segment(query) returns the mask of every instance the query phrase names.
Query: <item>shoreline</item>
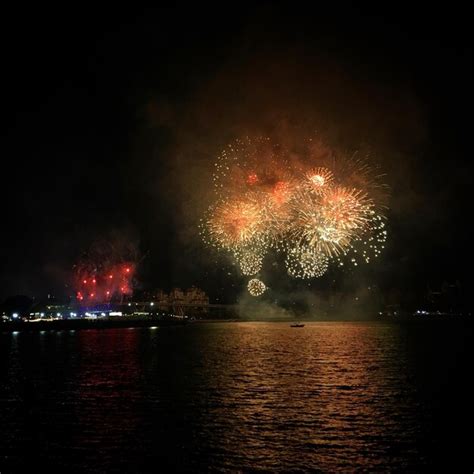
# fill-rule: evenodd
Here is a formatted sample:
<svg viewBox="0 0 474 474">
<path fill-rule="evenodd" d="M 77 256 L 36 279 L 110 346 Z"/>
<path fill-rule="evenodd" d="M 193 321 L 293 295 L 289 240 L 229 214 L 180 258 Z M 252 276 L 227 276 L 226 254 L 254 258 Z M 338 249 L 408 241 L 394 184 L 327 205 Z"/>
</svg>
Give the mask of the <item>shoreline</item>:
<svg viewBox="0 0 474 474">
<path fill-rule="evenodd" d="M 65 320 L 31 322 L 6 322 L 0 324 L 0 332 L 4 333 L 9 332 L 32 332 L 50 330 L 68 330 L 97 329 L 130 328 L 176 326 L 183 326 L 189 323 L 186 319 L 180 320 L 170 320 L 134 319 L 118 320 L 102 319 L 96 320 L 78 319 L 76 320 L 71 319 Z"/>
<path fill-rule="evenodd" d="M 148 319 L 101 319 L 97 320 L 75 319 L 38 322 L 25 322 L 21 321 L 0 323 L 0 333 L 30 332 L 47 331 L 105 329 L 145 328 L 162 327 L 183 326 L 216 323 L 275 323 L 290 324 L 296 322 L 296 319 L 276 319 L 272 320 L 258 319 L 214 319 L 192 320 L 184 319 L 180 320 L 176 319 L 164 319 L 160 320 Z M 404 323 L 412 324 L 443 323 L 449 322 L 469 324 L 473 322 L 471 318 L 461 317 L 435 317 L 431 318 L 398 318 L 384 319 L 378 318 L 356 319 L 306 319 L 302 318 L 297 321 L 303 324 L 320 323 Z"/>
</svg>

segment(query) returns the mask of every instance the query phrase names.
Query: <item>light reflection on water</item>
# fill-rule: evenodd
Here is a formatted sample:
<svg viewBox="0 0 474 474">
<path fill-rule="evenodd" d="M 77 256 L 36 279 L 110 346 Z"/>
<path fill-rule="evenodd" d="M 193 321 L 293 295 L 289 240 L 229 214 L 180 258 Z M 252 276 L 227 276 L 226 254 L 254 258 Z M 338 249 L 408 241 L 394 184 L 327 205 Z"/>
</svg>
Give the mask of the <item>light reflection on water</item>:
<svg viewBox="0 0 474 474">
<path fill-rule="evenodd" d="M 454 398 L 448 384 L 460 383 L 467 355 L 458 330 L 448 326 L 404 325 L 373 323 L 309 323 L 303 328 L 290 328 L 288 323 L 251 323 L 196 324 L 184 327 L 68 331 L 0 335 L 0 457 L 0 463 L 12 469 L 24 466 L 27 458 L 36 457 L 45 466 L 82 469 L 99 472 L 114 470 L 147 471 L 150 464 L 158 470 L 214 470 L 229 471 L 259 469 L 273 471 L 320 470 L 325 472 L 363 470 L 423 470 L 453 453 L 448 430 L 456 428 L 457 416 L 466 409 L 463 398 Z M 454 399 L 458 404 L 446 417 L 447 407 Z M 458 335 L 456 343 L 448 338 L 449 330 Z"/>
</svg>

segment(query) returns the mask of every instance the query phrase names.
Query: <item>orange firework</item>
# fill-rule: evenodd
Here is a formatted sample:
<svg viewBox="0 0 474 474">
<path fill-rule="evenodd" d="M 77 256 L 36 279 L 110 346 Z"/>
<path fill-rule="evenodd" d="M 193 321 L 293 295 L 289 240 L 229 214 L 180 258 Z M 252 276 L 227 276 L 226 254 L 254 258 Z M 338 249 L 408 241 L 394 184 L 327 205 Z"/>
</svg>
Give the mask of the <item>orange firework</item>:
<svg viewBox="0 0 474 474">
<path fill-rule="evenodd" d="M 216 208 L 208 221 L 208 225 L 211 238 L 216 244 L 225 248 L 231 248 L 245 244 L 257 237 L 261 228 L 261 209 L 254 201 L 248 200 L 232 200 L 234 201 L 220 203 Z"/>
<path fill-rule="evenodd" d="M 270 195 L 275 205 L 281 206 L 287 203 L 291 198 L 294 192 L 294 186 L 292 182 L 288 181 L 278 181 L 273 187 Z"/>
<path fill-rule="evenodd" d="M 250 173 L 247 177 L 247 178 L 246 182 L 251 186 L 255 185 L 258 183 L 259 179 L 257 174 L 255 173 Z"/>
<path fill-rule="evenodd" d="M 323 218 L 329 226 L 334 227 L 342 231 L 352 233 L 357 232 L 361 232 L 367 224 L 370 217 L 370 212 L 373 207 L 373 203 L 364 192 L 354 189 L 350 189 L 342 187 L 332 187 L 322 196 L 321 205 L 321 213 Z"/>
<path fill-rule="evenodd" d="M 304 190 L 299 192 L 293 202 L 293 219 L 291 225 L 291 238 L 287 240 L 289 249 L 294 246 L 295 242 L 308 245 L 330 257 L 345 253 L 354 239 L 364 232 L 365 227 L 371 218 L 373 212 L 371 200 L 362 192 L 341 187 L 332 187 L 321 196 Z"/>
<path fill-rule="evenodd" d="M 361 258 L 366 262 L 379 255 L 384 245 L 387 233 L 383 215 L 388 188 L 380 181 L 382 174 L 374 175 L 374 169 L 366 158 L 358 159 L 355 154 L 349 159 L 341 156 L 318 141 L 309 140 L 309 144 L 304 144 L 291 151 L 274 144 L 267 138 L 252 140 L 247 137 L 230 145 L 220 155 L 215 165 L 214 184 L 217 203 L 210 207 L 208 216 L 202 223 L 203 234 L 209 243 L 231 252 L 245 275 L 253 275 L 260 271 L 267 251 L 275 250 L 284 252 L 289 275 L 296 278 L 309 278 L 321 276 L 333 261 L 342 266 L 342 258 L 348 258 L 355 266 L 357 259 Z M 255 283 L 252 279 L 252 292 Z"/>
</svg>

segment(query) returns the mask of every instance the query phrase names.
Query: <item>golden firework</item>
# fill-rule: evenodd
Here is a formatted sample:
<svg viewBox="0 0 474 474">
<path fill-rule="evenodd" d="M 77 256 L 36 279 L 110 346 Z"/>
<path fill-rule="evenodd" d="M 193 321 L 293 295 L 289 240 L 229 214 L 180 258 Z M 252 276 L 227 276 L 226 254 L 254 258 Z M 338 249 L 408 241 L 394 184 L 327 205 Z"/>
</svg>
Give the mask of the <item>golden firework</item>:
<svg viewBox="0 0 474 474">
<path fill-rule="evenodd" d="M 266 286 L 261 280 L 254 278 L 249 281 L 247 286 L 248 290 L 251 295 L 256 297 L 260 296 L 265 292 L 267 288 Z"/>
<path fill-rule="evenodd" d="M 308 146 L 309 152 L 299 155 L 294 150 L 290 152 L 275 144 L 268 138 L 251 139 L 247 137 L 229 145 L 217 159 L 214 172 L 215 203 L 209 208 L 207 217 L 202 220 L 201 231 L 205 241 L 221 249 L 231 252 L 244 275 L 254 275 L 261 270 L 265 256 L 270 250 L 284 252 L 288 275 L 297 278 L 314 278 L 324 274 L 332 262 L 341 266 L 347 258 L 355 265 L 362 261 L 367 263 L 379 255 L 384 246 L 387 235 L 384 215 L 387 188 L 380 180 L 383 175 L 377 174 L 367 160 L 353 156 L 347 160 L 316 141 Z M 258 293 L 259 284 L 260 280 L 254 279 L 249 282 L 249 292 Z"/>
</svg>

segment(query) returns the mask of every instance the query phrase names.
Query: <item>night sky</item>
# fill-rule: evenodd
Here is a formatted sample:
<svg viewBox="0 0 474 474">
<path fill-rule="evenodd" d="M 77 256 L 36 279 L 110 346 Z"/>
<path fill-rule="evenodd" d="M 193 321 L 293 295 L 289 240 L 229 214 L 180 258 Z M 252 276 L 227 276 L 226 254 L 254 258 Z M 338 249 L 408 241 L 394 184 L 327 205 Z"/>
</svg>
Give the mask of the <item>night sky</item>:
<svg viewBox="0 0 474 474">
<path fill-rule="evenodd" d="M 145 288 L 199 285 L 215 296 L 221 292 L 231 298 L 243 289 L 244 281 L 224 257 L 218 257 L 200 241 L 197 225 L 206 201 L 212 164 L 219 151 L 232 140 L 246 134 L 266 134 L 295 141 L 316 131 L 331 143 L 350 149 L 369 147 L 383 167 L 392 190 L 389 217 L 389 244 L 379 264 L 337 278 L 377 282 L 382 288 L 419 289 L 457 280 L 468 286 L 471 204 L 472 51 L 470 41 L 470 16 L 460 8 L 432 6 L 416 12 L 412 7 L 362 11 L 338 5 L 331 9 L 294 3 L 259 2 L 259 6 L 239 2 L 217 9 L 200 5 L 141 11 L 125 8 L 19 7 L 4 12 L 2 73 L 6 123 L 2 143 L 2 221 L 0 267 L 0 299 L 13 294 L 69 294 L 72 268 L 84 251 L 97 241 L 125 241 L 139 252 L 138 287 Z"/>
</svg>

